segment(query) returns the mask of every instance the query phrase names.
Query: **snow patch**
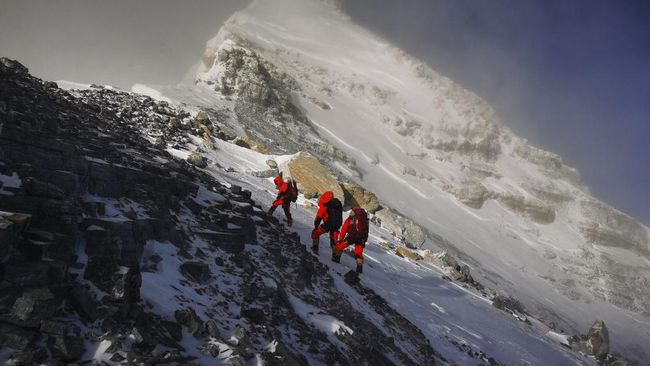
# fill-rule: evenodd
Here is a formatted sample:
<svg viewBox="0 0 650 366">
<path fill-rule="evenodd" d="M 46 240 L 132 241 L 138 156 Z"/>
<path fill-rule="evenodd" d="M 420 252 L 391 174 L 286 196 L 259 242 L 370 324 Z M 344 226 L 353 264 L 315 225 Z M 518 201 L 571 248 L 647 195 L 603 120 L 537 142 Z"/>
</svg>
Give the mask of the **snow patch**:
<svg viewBox="0 0 650 366">
<path fill-rule="evenodd" d="M 160 101 L 164 101 L 170 103 L 172 102 L 172 100 L 164 96 L 157 90 L 153 88 L 143 84 L 134 84 L 131 88 L 131 92 L 144 95 L 151 97 L 153 99 Z"/>
<path fill-rule="evenodd" d="M 353 334 L 353 330 L 345 325 L 346 324 L 336 318 L 325 313 L 320 309 L 304 302 L 298 298 L 291 294 L 289 294 L 289 300 L 295 312 L 308 323 L 314 326 L 329 335 L 334 335 L 334 336 L 340 332 L 344 332 L 349 334 Z"/>
</svg>

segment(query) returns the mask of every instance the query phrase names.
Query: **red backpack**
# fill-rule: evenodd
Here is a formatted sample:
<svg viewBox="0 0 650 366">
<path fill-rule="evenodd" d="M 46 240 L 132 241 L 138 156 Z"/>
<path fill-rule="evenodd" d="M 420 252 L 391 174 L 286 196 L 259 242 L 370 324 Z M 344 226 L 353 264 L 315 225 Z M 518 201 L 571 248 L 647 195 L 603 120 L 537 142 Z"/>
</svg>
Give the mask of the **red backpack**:
<svg viewBox="0 0 650 366">
<path fill-rule="evenodd" d="M 366 240 L 368 236 L 369 228 L 367 213 L 363 208 L 359 207 L 353 207 L 354 217 L 350 225 L 350 235 L 356 237 Z"/>
<path fill-rule="evenodd" d="M 287 183 L 289 188 L 288 189 L 288 197 L 290 202 L 296 202 L 296 201 L 298 197 L 298 190 L 296 181 L 294 179 L 290 179 Z"/>
</svg>

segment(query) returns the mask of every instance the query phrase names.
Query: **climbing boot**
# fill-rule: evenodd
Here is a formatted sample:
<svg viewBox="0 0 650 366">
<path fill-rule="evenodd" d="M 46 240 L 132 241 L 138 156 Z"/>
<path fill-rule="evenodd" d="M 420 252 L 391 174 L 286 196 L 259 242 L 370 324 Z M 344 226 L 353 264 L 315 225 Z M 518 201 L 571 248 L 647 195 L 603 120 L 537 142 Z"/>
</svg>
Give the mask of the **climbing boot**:
<svg viewBox="0 0 650 366">
<path fill-rule="evenodd" d="M 332 253 L 332 261 L 338 263 L 340 263 L 341 254 L 342 252 L 335 249 Z"/>
<path fill-rule="evenodd" d="M 311 250 L 314 252 L 318 252 L 319 248 L 319 238 L 314 238 L 313 240 L 312 238 L 312 243 Z"/>
<path fill-rule="evenodd" d="M 363 262 L 364 262 L 363 258 L 356 258 L 356 271 L 359 275 L 360 274 L 363 272 Z"/>
</svg>

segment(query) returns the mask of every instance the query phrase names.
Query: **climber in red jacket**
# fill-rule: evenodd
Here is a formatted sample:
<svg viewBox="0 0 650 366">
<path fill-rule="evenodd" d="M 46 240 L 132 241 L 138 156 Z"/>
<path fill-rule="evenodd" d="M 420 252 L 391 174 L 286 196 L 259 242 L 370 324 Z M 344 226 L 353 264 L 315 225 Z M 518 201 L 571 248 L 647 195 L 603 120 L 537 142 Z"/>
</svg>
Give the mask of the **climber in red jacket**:
<svg viewBox="0 0 650 366">
<path fill-rule="evenodd" d="M 312 249 L 314 252 L 318 252 L 320 234 L 329 233 L 330 239 L 330 245 L 333 251 L 338 241 L 340 228 L 342 223 L 342 213 L 343 211 L 341 201 L 335 197 L 331 191 L 325 191 L 318 201 L 318 210 L 314 222 L 314 229 L 311 234 L 312 240 Z"/>
<path fill-rule="evenodd" d="M 278 193 L 276 199 L 268 211 L 268 214 L 272 216 L 274 212 L 278 206 L 282 206 L 287 219 L 287 225 L 290 226 L 292 225 L 292 218 L 290 210 L 291 199 L 290 194 L 289 184 L 283 180 L 282 176 L 278 175 L 274 180 Z"/>
<path fill-rule="evenodd" d="M 369 225 L 366 211 L 360 207 L 354 207 L 345 221 L 342 228 L 340 236 L 341 240 L 335 248 L 332 254 L 332 261 L 339 263 L 340 261 L 341 255 L 344 249 L 351 244 L 355 244 L 356 270 L 357 273 L 362 273 L 363 261 L 363 248 L 364 248 L 368 238 L 368 231 Z"/>
</svg>

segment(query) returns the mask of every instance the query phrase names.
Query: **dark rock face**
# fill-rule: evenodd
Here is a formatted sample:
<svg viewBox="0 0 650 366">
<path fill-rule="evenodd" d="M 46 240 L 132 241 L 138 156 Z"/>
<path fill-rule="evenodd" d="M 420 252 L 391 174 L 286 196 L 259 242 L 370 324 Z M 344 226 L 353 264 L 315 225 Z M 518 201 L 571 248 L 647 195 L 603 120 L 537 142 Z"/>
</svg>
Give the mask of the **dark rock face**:
<svg viewBox="0 0 650 366">
<path fill-rule="evenodd" d="M 572 344 L 572 348 L 588 355 L 593 355 L 597 359 L 602 361 L 609 357 L 609 336 L 607 328 L 602 320 L 597 320 L 589 330 L 587 334 L 579 338 Z"/>
<path fill-rule="evenodd" d="M 207 167 L 207 163 L 205 157 L 204 157 L 197 153 L 193 153 L 189 155 L 187 159 L 188 163 L 189 163 L 196 166 L 200 168 L 204 168 Z"/>
<path fill-rule="evenodd" d="M 590 329 L 587 335 L 587 339 L 588 343 L 592 346 L 593 354 L 597 359 L 604 359 L 609 352 L 609 336 L 607 328 L 602 320 L 597 320 L 594 324 Z"/>
<path fill-rule="evenodd" d="M 497 295 L 493 300 L 493 306 L 502 310 L 516 311 L 521 313 L 525 313 L 525 310 L 522 304 L 518 300 L 514 298 L 501 295 Z"/>
<path fill-rule="evenodd" d="M 188 279 L 194 282 L 201 283 L 207 282 L 212 278 L 209 267 L 206 263 L 194 261 L 188 261 L 181 264 L 180 268 L 180 272 Z"/>
<path fill-rule="evenodd" d="M 148 240 L 167 240 L 180 246 L 186 240 L 169 219 L 169 213 L 180 210 L 185 201 L 192 200 L 198 189 L 196 182 L 208 179 L 195 173 L 187 164 L 174 160 L 142 138 L 143 131 L 173 117 L 183 119 L 190 115 L 145 97 L 135 97 L 127 93 L 100 88 L 74 96 L 32 77 L 18 62 L 2 58 L 0 62 L 0 162 L 3 174 L 16 175 L 20 181 L 19 188 L 3 189 L 0 195 L 0 239 L 0 290 L 3 294 L 0 304 L 0 345 L 19 350 L 36 350 L 38 344 L 46 344 L 45 352 L 27 352 L 14 355 L 14 360 L 28 363 L 41 362 L 33 357 L 69 362 L 79 361 L 85 350 L 84 340 L 79 333 L 71 332 L 51 321 L 54 316 L 77 316 L 89 324 L 100 318 L 104 336 L 120 333 L 147 316 L 142 310 L 140 293 L 142 280 L 140 266 L 143 249 Z M 152 348 L 160 342 L 182 350 L 176 343 L 183 336 L 162 320 L 148 322 L 140 328 L 142 333 L 151 335 Z M 185 131 L 182 123 L 164 136 L 167 140 L 182 142 Z M 129 112 L 118 108 L 131 108 L 135 105 L 152 110 L 150 120 L 134 108 Z M 97 294 L 92 285 L 104 292 Z M 87 259 L 79 258 L 80 253 L 87 255 Z"/>
<path fill-rule="evenodd" d="M 193 308 L 186 308 L 188 309 L 178 310 L 173 314 L 178 324 L 182 325 L 185 328 L 196 337 L 202 336 L 206 333 L 206 329 L 204 328 L 204 324 L 200 317 L 198 316 Z"/>
<path fill-rule="evenodd" d="M 60 302 L 48 288 L 40 288 L 23 292 L 22 296 L 16 300 L 14 304 L 12 314 L 21 321 L 27 323 L 36 325 L 41 321 L 51 317 L 55 312 Z"/>
</svg>

